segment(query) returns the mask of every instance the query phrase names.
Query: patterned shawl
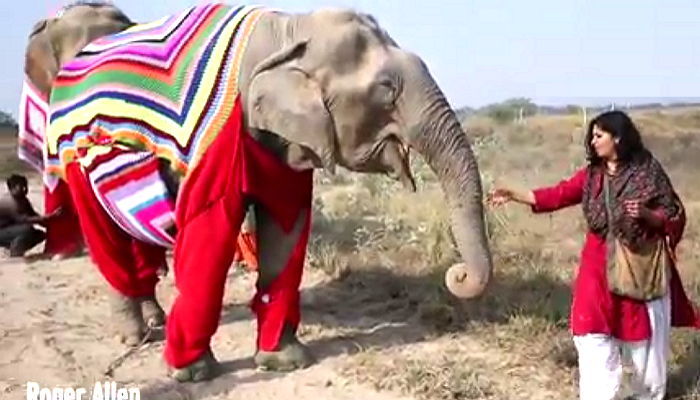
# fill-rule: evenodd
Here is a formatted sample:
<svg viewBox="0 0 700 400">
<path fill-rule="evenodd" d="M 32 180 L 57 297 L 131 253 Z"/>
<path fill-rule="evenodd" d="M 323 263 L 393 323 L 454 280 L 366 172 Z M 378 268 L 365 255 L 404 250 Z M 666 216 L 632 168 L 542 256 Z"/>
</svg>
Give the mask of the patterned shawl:
<svg viewBox="0 0 700 400">
<path fill-rule="evenodd" d="M 613 176 L 608 175 L 611 196 L 612 218 L 614 226 L 613 235 L 632 248 L 638 248 L 642 241 L 647 240 L 654 234 L 644 222 L 625 216 L 624 209 L 624 202 L 630 200 L 639 200 L 651 210 L 661 210 L 669 218 L 675 218 L 683 212 L 681 203 L 673 188 L 669 178 L 658 161 L 653 156 L 649 155 L 640 158 L 626 165 L 621 166 L 617 174 Z M 588 171 L 588 179 L 584 187 L 582 203 L 584 215 L 591 231 L 602 236 L 606 236 L 608 232 L 608 226 L 603 184 L 604 167 L 596 166 L 589 166 Z"/>
</svg>

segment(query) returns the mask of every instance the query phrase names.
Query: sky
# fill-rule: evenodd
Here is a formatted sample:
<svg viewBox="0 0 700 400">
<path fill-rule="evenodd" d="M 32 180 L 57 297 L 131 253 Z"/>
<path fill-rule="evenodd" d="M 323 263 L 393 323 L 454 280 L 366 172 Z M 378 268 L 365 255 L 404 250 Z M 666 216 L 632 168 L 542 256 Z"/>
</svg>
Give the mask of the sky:
<svg viewBox="0 0 700 400">
<path fill-rule="evenodd" d="M 260 4 L 295 12 L 306 12 L 324 6 L 348 7 L 372 14 L 400 45 L 422 57 L 453 107 L 477 107 L 515 97 L 527 97 L 540 104 L 592 104 L 688 101 L 700 101 L 700 0 L 694 0 L 438 0 L 418 2 L 407 0 L 260 0 L 238 2 L 233 4 Z M 0 0 L 0 18 L 3 28 L 0 38 L 3 44 L 3 55 L 0 66 L 0 109 L 16 116 L 23 73 L 23 56 L 29 30 L 36 21 L 53 13 L 70 0 Z M 202 0 L 111 0 L 134 20 L 144 22 L 177 12 Z"/>
</svg>

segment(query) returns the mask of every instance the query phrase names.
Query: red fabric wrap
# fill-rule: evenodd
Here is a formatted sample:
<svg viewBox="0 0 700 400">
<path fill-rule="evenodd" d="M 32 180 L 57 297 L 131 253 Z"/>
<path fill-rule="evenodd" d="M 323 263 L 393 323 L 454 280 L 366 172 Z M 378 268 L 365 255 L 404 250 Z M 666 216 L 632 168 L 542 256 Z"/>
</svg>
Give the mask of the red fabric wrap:
<svg viewBox="0 0 700 400">
<path fill-rule="evenodd" d="M 312 171 L 295 171 L 274 156 L 242 130 L 242 111 L 238 100 L 231 118 L 183 184 L 176 206 L 178 233 L 174 257 L 175 280 L 179 293 L 168 317 L 165 359 L 172 367 L 181 368 L 195 361 L 209 349 L 211 339 L 218 327 L 227 272 L 234 258 L 235 248 L 231 241 L 238 236 L 244 215 L 244 198 L 252 197 L 267 210 L 286 232 L 290 232 L 302 210 L 310 210 L 312 186 Z M 275 299 L 274 305 L 254 308 L 258 315 L 260 342 L 268 348 L 276 348 L 285 320 L 298 325 L 299 317 L 298 291 L 306 248 L 309 226 L 307 221 L 304 234 L 297 244 L 286 267 L 267 292 Z"/>
<path fill-rule="evenodd" d="M 46 237 L 44 249 L 44 253 L 50 255 L 71 255 L 80 251 L 84 245 L 82 232 L 80 228 L 79 220 L 72 203 L 70 191 L 67 184 L 60 180 L 55 188 L 52 192 L 48 187 L 44 187 L 44 207 L 46 215 L 61 207 L 64 210 L 62 214 L 47 221 L 46 226 Z"/>
<path fill-rule="evenodd" d="M 171 366 L 178 368 L 191 364 L 209 349 L 211 337 L 215 334 L 219 323 L 227 272 L 234 258 L 235 248 L 233 241 L 238 235 L 243 221 L 245 198 L 250 197 L 265 208 L 286 233 L 291 231 L 301 212 L 305 213 L 304 229 L 282 273 L 264 292 L 256 295 L 251 308 L 258 314 L 258 345 L 266 351 L 277 348 L 285 322 L 296 328 L 299 322 L 299 289 L 310 228 L 312 185 L 312 171 L 295 171 L 274 156 L 243 131 L 241 106 L 238 98 L 234 112 L 198 164 L 183 183 L 176 203 L 176 220 L 178 231 L 174 252 L 175 283 L 179 292 L 167 319 L 164 357 Z M 103 210 L 79 164 L 73 163 L 66 168 L 69 187 L 92 258 L 108 282 L 119 292 L 130 297 L 153 295 L 158 278 L 157 271 L 165 262 L 165 249 L 137 241 L 121 230 Z M 262 297 L 273 299 L 266 303 L 261 301 Z"/>
<path fill-rule="evenodd" d="M 75 208 L 79 218 L 80 227 L 84 233 L 91 258 L 110 285 L 117 291 L 127 297 L 153 296 L 155 292 L 155 287 L 159 279 L 157 275 L 158 269 L 165 264 L 165 249 L 139 241 L 126 234 L 111 218 L 105 211 L 97 199 L 87 178 L 79 164 L 75 162 L 67 166 L 66 175 Z"/>
<path fill-rule="evenodd" d="M 281 274 L 265 289 L 259 287 L 257 292 L 252 301 L 251 308 L 258 316 L 258 339 L 257 344 L 259 349 L 265 351 L 273 351 L 278 350 L 279 342 L 285 323 L 291 326 L 295 332 L 300 320 L 299 291 L 308 241 L 310 233 L 311 211 L 311 204 L 305 210 L 305 219 L 301 234 Z"/>
<path fill-rule="evenodd" d="M 165 357 L 167 363 L 176 368 L 187 366 L 203 355 L 209 348 L 211 339 L 218 327 L 227 272 L 233 260 L 234 250 L 231 241 L 237 237 L 243 218 L 243 194 L 240 187 L 243 171 L 240 136 L 241 118 L 231 118 L 183 184 L 176 205 L 176 222 L 178 230 L 174 252 L 174 264 L 175 282 L 179 293 L 167 318 Z"/>
</svg>

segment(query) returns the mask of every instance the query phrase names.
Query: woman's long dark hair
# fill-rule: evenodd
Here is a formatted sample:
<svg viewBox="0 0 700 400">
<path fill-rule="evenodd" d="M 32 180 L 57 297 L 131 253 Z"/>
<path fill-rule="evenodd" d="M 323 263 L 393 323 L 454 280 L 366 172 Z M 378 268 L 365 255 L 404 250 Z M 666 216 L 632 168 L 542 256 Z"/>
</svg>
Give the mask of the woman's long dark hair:
<svg viewBox="0 0 700 400">
<path fill-rule="evenodd" d="M 615 141 L 615 148 L 620 162 L 627 163 L 637 160 L 645 159 L 650 154 L 644 145 L 639 131 L 629 116 L 624 112 L 616 110 L 602 113 L 590 121 L 585 139 L 585 145 L 588 161 L 593 165 L 600 165 L 603 161 L 596 153 L 592 143 L 593 130 L 596 125 L 599 129 L 610 133 Z"/>
</svg>

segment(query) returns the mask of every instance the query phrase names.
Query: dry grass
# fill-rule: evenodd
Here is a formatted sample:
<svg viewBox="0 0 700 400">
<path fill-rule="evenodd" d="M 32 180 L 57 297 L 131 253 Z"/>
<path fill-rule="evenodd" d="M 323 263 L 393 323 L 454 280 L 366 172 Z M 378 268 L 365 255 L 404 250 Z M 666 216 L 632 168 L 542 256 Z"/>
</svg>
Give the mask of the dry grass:
<svg viewBox="0 0 700 400">
<path fill-rule="evenodd" d="M 538 398 L 533 389 L 548 391 L 554 399 L 575 396 L 576 356 L 568 330 L 570 287 L 576 268 L 585 226 L 578 207 L 538 217 L 518 205 L 488 211 L 487 219 L 496 268 L 494 282 L 488 293 L 479 300 L 460 302 L 446 293 L 441 278 L 446 267 L 456 260 L 442 195 L 433 175 L 420 160 L 412 160 L 420 187 L 419 193 L 408 193 L 385 177 L 341 173 L 334 177 L 318 176 L 314 229 L 317 237 L 310 247 L 311 264 L 326 270 L 363 302 L 346 301 L 359 309 L 374 301 L 373 313 L 387 320 L 418 321 L 433 342 L 451 335 L 441 351 L 425 350 L 421 344 L 413 344 L 409 353 L 381 349 L 366 351 L 345 369 L 346 374 L 388 390 L 394 390 L 427 399 L 516 398 Z M 462 122 L 470 133 L 479 160 L 486 191 L 496 183 L 525 188 L 552 184 L 567 176 L 583 163 L 583 130 L 578 116 L 557 117 L 533 117 L 522 126 L 496 124 L 479 117 Z M 690 296 L 700 302 L 700 187 L 696 186 L 700 147 L 700 110 L 692 110 L 634 113 L 646 141 L 667 169 L 687 207 L 689 219 L 685 238 L 680 247 L 681 273 Z M 674 330 L 669 385 L 672 399 L 700 399 L 700 337 L 689 330 Z M 455 349 L 453 344 L 467 338 L 478 341 L 487 351 L 475 358 Z"/>
<path fill-rule="evenodd" d="M 439 355 L 428 364 L 423 357 L 409 356 L 398 358 L 384 357 L 380 352 L 368 351 L 358 357 L 353 368 L 344 373 L 351 375 L 355 374 L 361 370 L 361 376 L 355 377 L 370 383 L 376 390 L 388 390 L 397 391 L 414 396 L 419 399 L 432 400 L 469 400 L 498 398 L 494 383 L 485 376 L 483 367 L 473 363 L 463 354 L 445 355 Z"/>
</svg>

